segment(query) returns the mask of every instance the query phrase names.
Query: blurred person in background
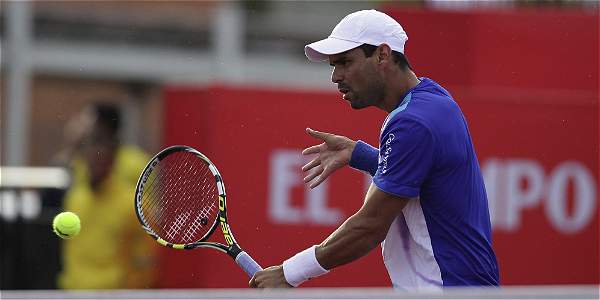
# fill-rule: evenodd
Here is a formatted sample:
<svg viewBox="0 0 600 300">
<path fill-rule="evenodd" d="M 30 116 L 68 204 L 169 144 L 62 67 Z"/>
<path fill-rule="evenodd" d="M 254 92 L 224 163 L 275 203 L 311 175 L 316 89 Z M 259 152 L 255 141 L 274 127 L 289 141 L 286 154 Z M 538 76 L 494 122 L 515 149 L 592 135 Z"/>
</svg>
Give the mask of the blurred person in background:
<svg viewBox="0 0 600 300">
<path fill-rule="evenodd" d="M 352 108 L 359 109 L 374 106 L 388 113 L 380 131 L 380 149 L 375 148 L 361 141 L 355 141 L 342 136 L 307 129 L 307 133 L 324 143 L 304 149 L 303 154 L 318 154 L 302 170 L 309 173 L 304 179 L 313 189 L 336 170 L 347 165 L 370 174 L 373 178 L 362 207 L 319 245 L 312 246 L 277 265 L 256 273 L 249 283 L 251 287 L 265 288 L 298 286 L 307 280 L 324 274 L 334 268 L 354 261 L 365 255 L 383 242 L 383 258 L 394 288 L 407 291 L 437 290 L 450 286 L 499 286 L 499 271 L 491 239 L 491 225 L 487 198 L 482 175 L 466 121 L 458 105 L 444 88 L 429 78 L 416 76 L 404 54 L 404 46 L 408 37 L 401 25 L 388 15 L 375 10 L 364 10 L 350 14 L 340 21 L 329 37 L 305 46 L 305 54 L 312 61 L 328 61 L 333 68 L 331 78 Z"/>
<path fill-rule="evenodd" d="M 122 144 L 119 138 L 121 119 L 118 107 L 98 102 L 86 108 L 68 123 L 65 129 L 66 147 L 57 155 L 57 160 L 68 166 L 71 172 L 72 182 L 64 198 L 63 209 L 78 214 L 81 220 L 82 228 L 79 235 L 69 240 L 65 240 L 62 251 L 62 263 L 63 267 L 58 279 L 58 287 L 65 289 L 121 289 L 150 288 L 154 286 L 155 276 L 155 246 L 153 241 L 141 230 L 133 208 L 133 199 L 137 180 L 149 157 L 138 148 Z"/>
</svg>

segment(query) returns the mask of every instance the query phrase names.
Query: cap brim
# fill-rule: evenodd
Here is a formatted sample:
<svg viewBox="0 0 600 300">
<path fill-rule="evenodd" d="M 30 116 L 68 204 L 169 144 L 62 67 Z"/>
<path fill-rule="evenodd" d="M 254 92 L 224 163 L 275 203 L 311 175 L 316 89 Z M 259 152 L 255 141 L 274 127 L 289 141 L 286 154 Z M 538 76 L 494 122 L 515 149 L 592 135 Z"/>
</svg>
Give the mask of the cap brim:
<svg viewBox="0 0 600 300">
<path fill-rule="evenodd" d="M 321 62 L 327 60 L 329 55 L 338 54 L 352 49 L 362 45 L 362 43 L 342 40 L 336 38 L 328 37 L 328 38 L 315 42 L 305 46 L 305 54 L 310 61 L 317 62 Z"/>
</svg>

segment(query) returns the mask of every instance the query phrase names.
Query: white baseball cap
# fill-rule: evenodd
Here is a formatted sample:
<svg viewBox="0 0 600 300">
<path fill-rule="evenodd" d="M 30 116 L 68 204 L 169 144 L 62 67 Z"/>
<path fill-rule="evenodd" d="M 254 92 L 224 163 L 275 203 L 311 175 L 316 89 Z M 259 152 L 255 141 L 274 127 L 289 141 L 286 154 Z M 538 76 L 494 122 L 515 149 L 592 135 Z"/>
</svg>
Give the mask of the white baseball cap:
<svg viewBox="0 0 600 300">
<path fill-rule="evenodd" d="M 368 44 L 376 46 L 383 44 L 387 44 L 393 50 L 404 54 L 404 46 L 408 38 L 407 34 L 399 23 L 386 14 L 375 10 L 362 10 L 350 14 L 343 18 L 335 27 L 328 38 L 309 44 L 305 46 L 305 54 L 310 61 L 318 62 L 327 60 L 329 55 L 341 53 L 352 49 L 364 44 Z"/>
</svg>

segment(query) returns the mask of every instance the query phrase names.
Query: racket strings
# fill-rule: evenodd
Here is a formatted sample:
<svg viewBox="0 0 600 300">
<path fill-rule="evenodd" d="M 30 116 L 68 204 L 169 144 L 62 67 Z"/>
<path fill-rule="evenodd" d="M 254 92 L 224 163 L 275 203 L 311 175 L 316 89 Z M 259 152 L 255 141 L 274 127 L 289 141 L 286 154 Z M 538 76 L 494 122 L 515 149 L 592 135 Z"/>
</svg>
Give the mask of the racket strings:
<svg viewBox="0 0 600 300">
<path fill-rule="evenodd" d="M 217 212 L 214 205 L 205 205 L 201 202 L 192 202 L 194 205 L 194 211 L 197 211 L 198 213 L 184 234 L 184 240 L 192 240 L 196 236 L 198 232 L 203 230 L 203 227 L 209 226 L 208 221 L 212 215 L 213 212 L 216 217 Z M 193 194 L 208 195 L 214 195 L 218 198 L 215 183 L 209 181 L 215 181 L 215 178 L 212 173 L 208 168 L 205 168 L 200 176 L 201 180 L 197 180 L 194 189 Z M 197 175 L 197 169 L 193 176 Z"/>
<path fill-rule="evenodd" d="M 182 199 L 181 191 L 187 182 L 184 178 L 182 181 L 182 175 L 184 174 L 181 170 L 187 166 L 188 162 L 186 161 L 182 164 L 175 164 L 173 160 L 169 161 L 169 162 L 177 167 L 177 172 L 168 173 L 169 175 L 173 174 L 173 177 L 169 177 L 169 181 L 166 185 L 167 189 L 165 195 L 168 195 L 168 202 L 176 201 L 174 200 L 179 198 L 182 202 L 188 199 Z M 181 213 L 182 209 L 186 209 L 180 205 L 178 205 L 167 210 L 162 213 L 166 213 L 170 216 L 165 217 L 161 215 L 161 219 L 167 219 L 173 220 L 170 225 L 168 224 L 163 224 L 163 228 L 164 230 L 166 225 L 169 228 L 166 233 L 169 240 L 173 240 L 176 233 L 179 232 L 182 227 L 184 222 L 189 218 L 189 214 Z M 182 154 L 176 153 L 177 156 Z"/>
<path fill-rule="evenodd" d="M 218 215 L 218 191 L 216 185 L 215 177 L 210 170 L 207 163 L 189 152 L 176 152 L 163 159 L 154 169 L 148 180 L 147 186 L 142 195 L 142 202 L 141 206 L 143 215 L 148 226 L 160 237 L 170 242 L 180 244 L 190 243 L 203 239 L 212 226 Z"/>
<path fill-rule="evenodd" d="M 162 214 L 162 206 L 159 200 L 154 201 L 156 193 L 161 194 L 160 188 L 162 179 L 161 172 L 158 171 L 150 172 L 144 192 L 142 194 L 142 200 L 141 207 L 142 215 L 146 221 L 152 228 L 156 228 L 156 224 L 155 224 Z M 155 167 L 154 171 L 155 169 L 161 167 Z"/>
<path fill-rule="evenodd" d="M 148 192 L 143 195 L 150 199 L 155 199 L 156 194 L 161 195 L 165 193 L 172 185 L 171 184 L 172 178 L 166 175 L 175 175 L 179 173 L 178 171 L 172 170 L 169 169 L 171 159 L 162 161 L 159 165 L 155 166 L 154 172 L 152 172 L 150 177 L 153 179 L 148 185 Z M 158 208 L 162 207 L 161 204 L 166 204 L 160 201 L 150 201 L 150 208 L 153 212 L 158 206 Z M 162 217 L 163 210 L 158 210 L 159 214 L 158 219 Z M 144 203 L 148 203 L 148 201 L 144 201 Z M 172 155 L 179 155 L 176 153 Z M 159 181 L 155 183 L 156 179 Z M 159 199 L 163 200 L 162 198 Z M 168 198 L 167 203 L 168 205 Z"/>
<path fill-rule="evenodd" d="M 176 235 L 181 232 L 185 224 L 188 220 L 191 214 L 184 212 L 184 209 L 192 210 L 180 205 L 168 210 L 164 210 L 158 219 L 166 219 L 173 220 L 170 222 L 164 222 L 161 229 L 166 230 L 166 237 L 170 240 L 175 240 Z M 177 178 L 170 177 L 167 181 L 165 193 L 181 201 L 186 201 L 183 203 L 194 203 L 190 201 L 195 191 L 192 191 L 189 195 L 185 195 L 185 188 L 190 186 L 190 178 L 187 177 L 177 176 Z M 169 172 L 169 174 L 175 174 L 180 175 L 184 172 L 189 172 L 195 168 L 201 167 L 205 162 L 195 159 L 196 164 L 190 165 L 189 161 L 178 165 L 179 167 L 176 172 Z M 193 232 L 188 230 L 187 237 L 183 238 L 185 243 L 194 241 L 198 239 L 193 237 Z M 206 172 L 202 176 L 212 175 L 208 173 L 208 168 L 205 168 Z M 201 205 L 203 203 L 197 201 L 195 203 Z M 165 216 L 165 212 L 169 212 L 169 215 Z M 176 162 L 178 160 L 172 160 Z"/>
<path fill-rule="evenodd" d="M 162 197 L 168 190 L 171 186 L 172 179 L 168 176 L 178 173 L 172 169 L 169 173 L 167 166 L 169 166 L 169 161 L 165 160 L 160 164 L 156 166 L 151 174 L 152 181 L 148 184 L 147 192 L 143 193 L 142 211 L 151 213 L 145 213 L 148 225 L 158 234 L 159 229 L 165 229 L 164 226 L 160 220 L 164 220 L 163 217 L 165 211 L 165 207 L 169 204 L 169 199 Z"/>
<path fill-rule="evenodd" d="M 149 185 L 150 191 L 146 193 L 148 201 L 144 201 L 144 203 L 149 203 L 149 209 L 152 213 L 152 219 L 149 218 L 150 224 L 161 224 L 160 220 L 164 220 L 164 213 L 169 210 L 164 209 L 170 204 L 170 199 L 162 196 L 170 193 L 170 190 L 173 186 L 173 176 L 177 176 L 179 174 L 179 170 L 184 165 L 175 165 L 178 169 L 174 170 L 170 169 L 172 166 L 171 162 L 173 158 L 165 160 L 160 164 L 156 166 L 152 174 L 156 175 L 152 183 Z M 160 228 L 165 229 L 166 223 L 159 226 L 152 226 L 155 228 Z M 172 155 L 179 155 L 178 152 Z M 157 179 L 159 182 L 154 183 Z"/>
<path fill-rule="evenodd" d="M 197 159 L 193 161 L 197 164 L 189 165 L 189 161 L 183 166 L 188 175 L 189 174 L 200 180 L 195 180 L 197 184 L 193 185 L 190 177 L 185 177 L 182 184 L 178 185 L 178 189 L 175 193 L 175 197 L 179 197 L 187 203 L 192 205 L 191 211 L 202 212 L 204 211 L 198 209 L 206 204 L 201 201 L 191 201 L 194 195 L 205 195 L 208 193 L 198 193 L 198 187 L 201 179 L 206 186 L 206 178 L 214 178 L 214 177 L 204 162 Z M 179 207 L 175 212 L 179 215 L 174 223 L 173 223 L 170 234 L 171 238 L 173 238 L 175 234 L 181 232 L 183 225 L 187 222 L 190 215 L 180 211 L 190 208 L 183 207 Z M 196 230 L 191 230 L 190 228 L 201 228 L 195 222 L 203 217 L 198 218 L 199 214 L 191 225 L 185 232 L 183 237 L 185 242 L 191 242 L 195 241 Z M 185 187 L 195 187 L 186 195 Z M 197 177 L 198 169 L 202 171 L 201 175 Z"/>
</svg>

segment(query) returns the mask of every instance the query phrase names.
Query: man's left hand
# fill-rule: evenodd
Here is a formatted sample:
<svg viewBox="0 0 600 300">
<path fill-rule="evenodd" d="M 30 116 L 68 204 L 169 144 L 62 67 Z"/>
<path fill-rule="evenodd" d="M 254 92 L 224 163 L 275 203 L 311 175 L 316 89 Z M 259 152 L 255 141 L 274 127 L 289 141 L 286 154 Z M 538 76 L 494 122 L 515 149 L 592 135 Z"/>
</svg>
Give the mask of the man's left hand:
<svg viewBox="0 0 600 300">
<path fill-rule="evenodd" d="M 256 273 L 251 279 L 248 285 L 253 288 L 289 288 L 293 287 L 286 281 L 284 274 L 282 264 L 277 266 L 272 266 L 265 269 Z"/>
</svg>

